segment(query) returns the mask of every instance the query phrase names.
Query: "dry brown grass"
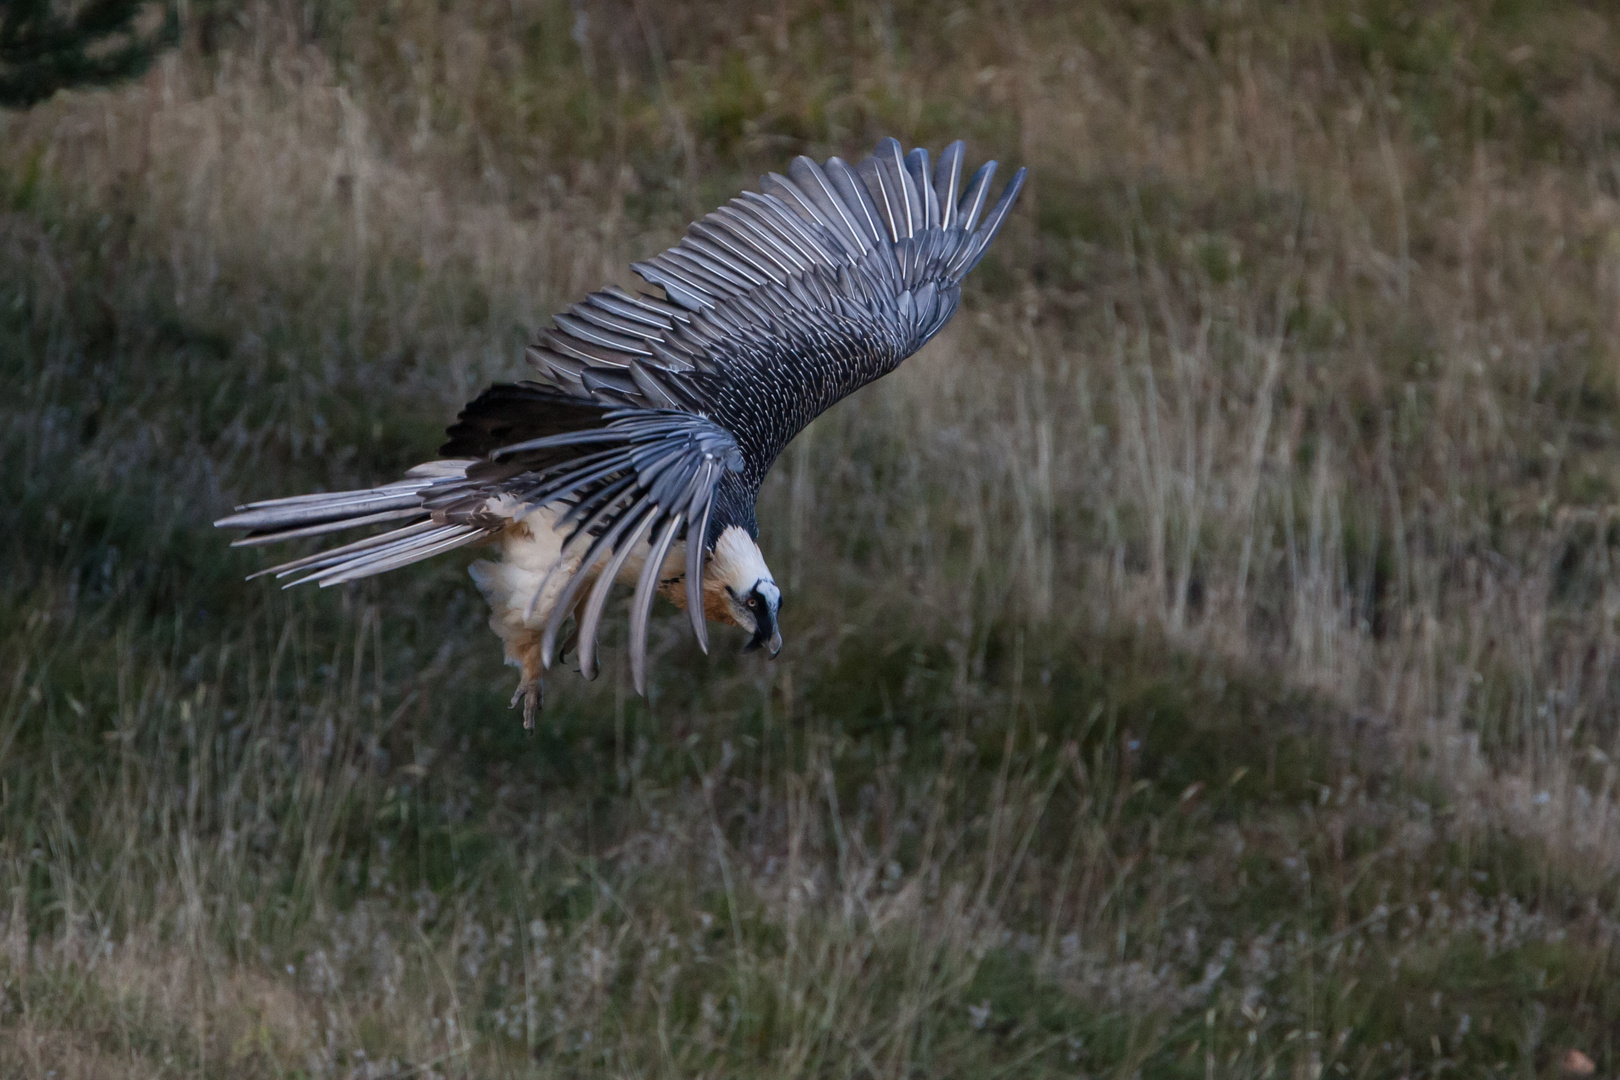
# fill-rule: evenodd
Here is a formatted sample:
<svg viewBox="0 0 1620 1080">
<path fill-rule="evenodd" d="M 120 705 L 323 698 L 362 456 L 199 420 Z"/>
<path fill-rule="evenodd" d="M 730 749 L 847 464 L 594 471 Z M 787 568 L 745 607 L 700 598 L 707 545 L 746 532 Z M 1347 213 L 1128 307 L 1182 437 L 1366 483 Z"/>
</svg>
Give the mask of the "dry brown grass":
<svg viewBox="0 0 1620 1080">
<path fill-rule="evenodd" d="M 0 118 L 0 344 L 7 523 L 0 621 L 1 1070 L 62 1075 L 922 1074 L 1373 1075 L 1544 1070 L 1571 1044 L 1612 1068 L 1616 852 L 1614 625 L 1620 242 L 1612 19 L 1596 8 L 1328 3 L 1298 7 L 778 5 L 766 11 L 630 3 L 448 4 L 205 7 L 192 18 L 187 45 L 140 84 Z M 559 678 L 540 737 L 524 742 L 500 706 L 510 687 L 457 565 L 418 569 L 337 595 L 274 597 L 206 526 L 240 498 L 378 480 L 430 453 L 441 423 L 485 381 L 519 375 L 519 344 L 546 313 L 672 237 L 685 218 L 797 151 L 851 153 L 888 131 L 1031 165 L 1033 185 L 951 330 L 896 375 L 820 420 L 784 457 L 761 502 L 767 551 L 789 586 L 791 650 L 775 667 L 697 656 L 673 622 L 655 631 L 659 685 L 642 705 L 611 663 L 597 685 Z"/>
</svg>

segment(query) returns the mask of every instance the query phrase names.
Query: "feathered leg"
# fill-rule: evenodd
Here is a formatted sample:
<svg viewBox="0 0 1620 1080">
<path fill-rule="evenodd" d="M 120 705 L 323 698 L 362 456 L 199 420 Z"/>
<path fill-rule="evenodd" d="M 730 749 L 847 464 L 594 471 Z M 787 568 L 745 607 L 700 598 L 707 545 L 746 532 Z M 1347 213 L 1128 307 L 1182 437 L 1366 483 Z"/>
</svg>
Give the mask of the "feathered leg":
<svg viewBox="0 0 1620 1080">
<path fill-rule="evenodd" d="M 520 681 L 510 705 L 514 708 L 522 702 L 525 729 L 532 729 L 536 715 L 543 706 L 543 629 L 561 590 L 578 561 L 578 555 L 565 555 L 561 550 L 561 539 L 551 528 L 555 516 L 549 511 L 538 511 L 509 526 L 501 537 L 502 562 L 479 560 L 469 567 L 470 574 L 491 607 L 490 628 L 502 639 L 506 661 L 520 671 Z"/>
</svg>

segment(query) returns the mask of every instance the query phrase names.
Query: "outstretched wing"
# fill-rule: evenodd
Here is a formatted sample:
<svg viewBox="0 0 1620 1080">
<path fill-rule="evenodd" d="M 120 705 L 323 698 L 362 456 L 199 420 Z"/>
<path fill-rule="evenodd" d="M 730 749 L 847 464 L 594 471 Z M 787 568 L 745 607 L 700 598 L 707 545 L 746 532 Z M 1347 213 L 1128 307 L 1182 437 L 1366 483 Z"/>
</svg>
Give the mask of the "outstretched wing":
<svg viewBox="0 0 1620 1080">
<path fill-rule="evenodd" d="M 693 224 L 679 244 L 632 269 L 665 292 L 667 299 L 612 288 L 592 295 L 557 317 L 528 353 L 547 381 L 572 394 L 637 407 L 703 412 L 736 436 L 749 480 L 757 484 L 785 444 L 814 417 L 838 400 L 893 368 L 940 329 L 956 310 L 961 279 L 976 265 L 1001 226 L 1026 177 L 1020 168 L 990 211 L 985 213 L 995 162 L 986 163 L 962 189 L 963 143 L 952 143 L 932 168 L 926 149 L 903 154 L 898 141 L 887 139 L 855 169 L 835 157 L 821 165 L 800 156 L 785 175 L 764 177 L 761 193 L 748 192 Z"/>
<path fill-rule="evenodd" d="M 707 639 L 701 592 L 705 536 L 722 478 L 744 467 L 733 435 L 702 415 L 678 410 L 584 405 L 584 411 L 599 411 L 592 425 L 585 416 L 562 420 L 585 404 L 534 384 L 495 386 L 468 406 L 441 452 L 449 457 L 478 456 L 466 471 L 468 489 L 441 488 L 425 501 L 425 508 L 437 520 L 474 522 L 486 513 L 491 493 L 529 507 L 565 506 L 554 527 L 565 534 L 563 553 L 552 572 L 573 562 L 567 555 L 580 546 L 585 550 L 560 592 L 542 634 L 542 660 L 550 667 L 560 626 L 577 608 L 580 669 L 588 678 L 595 675 L 596 634 L 613 581 L 631 555 L 649 543 L 631 605 L 630 632 L 632 671 L 637 692 L 644 691 L 647 625 L 660 569 L 677 538 L 687 537 L 685 587 L 694 630 L 706 651 Z M 517 425 L 547 416 L 549 433 L 510 442 Z M 579 594 L 594 580 L 581 608 Z"/>
</svg>

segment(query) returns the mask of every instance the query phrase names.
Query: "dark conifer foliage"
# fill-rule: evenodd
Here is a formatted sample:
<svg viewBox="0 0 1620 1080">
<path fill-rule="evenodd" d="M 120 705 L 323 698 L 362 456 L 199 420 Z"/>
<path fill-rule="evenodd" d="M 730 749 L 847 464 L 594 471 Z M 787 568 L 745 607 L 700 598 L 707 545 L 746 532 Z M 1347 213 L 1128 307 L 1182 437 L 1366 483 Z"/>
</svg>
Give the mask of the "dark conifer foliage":
<svg viewBox="0 0 1620 1080">
<path fill-rule="evenodd" d="M 175 9 L 165 2 L 155 25 L 142 26 L 142 15 L 160 7 L 147 0 L 92 0 L 80 5 L 67 5 L 49 0 L 0 0 L 0 108 L 24 109 L 47 99 L 61 89 L 86 85 L 104 85 L 141 75 L 160 51 L 178 39 L 178 18 Z"/>
</svg>

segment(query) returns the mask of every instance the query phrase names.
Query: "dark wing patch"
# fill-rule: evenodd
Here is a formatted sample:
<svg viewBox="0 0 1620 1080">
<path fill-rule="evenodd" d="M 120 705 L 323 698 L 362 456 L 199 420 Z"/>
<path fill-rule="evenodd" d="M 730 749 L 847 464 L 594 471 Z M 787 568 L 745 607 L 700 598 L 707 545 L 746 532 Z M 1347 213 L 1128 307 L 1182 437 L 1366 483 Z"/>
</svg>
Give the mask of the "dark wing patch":
<svg viewBox="0 0 1620 1080">
<path fill-rule="evenodd" d="M 527 382 L 491 386 L 465 407 L 447 433 L 446 442 L 438 449 L 442 458 L 482 458 L 503 447 L 541 437 L 585 430 L 600 426 L 609 406 L 560 391 L 553 387 Z"/>
</svg>

